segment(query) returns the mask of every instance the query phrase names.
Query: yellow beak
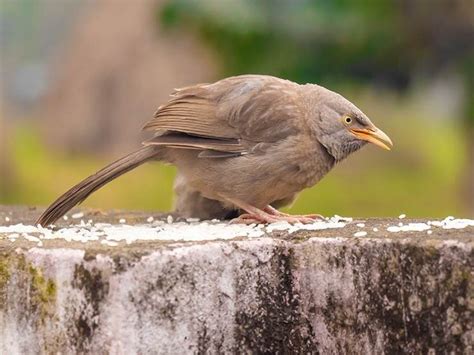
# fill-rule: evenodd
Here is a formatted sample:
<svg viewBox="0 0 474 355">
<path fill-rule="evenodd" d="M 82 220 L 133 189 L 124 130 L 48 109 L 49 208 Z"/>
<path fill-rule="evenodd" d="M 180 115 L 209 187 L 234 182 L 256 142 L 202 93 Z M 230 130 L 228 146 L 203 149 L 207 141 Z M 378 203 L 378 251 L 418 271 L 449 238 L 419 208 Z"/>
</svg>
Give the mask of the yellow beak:
<svg viewBox="0 0 474 355">
<path fill-rule="evenodd" d="M 367 141 L 376 145 L 384 149 L 389 150 L 394 146 L 390 138 L 381 130 L 374 126 L 375 127 L 364 129 L 350 129 L 351 133 L 355 135 L 359 139 Z"/>
</svg>

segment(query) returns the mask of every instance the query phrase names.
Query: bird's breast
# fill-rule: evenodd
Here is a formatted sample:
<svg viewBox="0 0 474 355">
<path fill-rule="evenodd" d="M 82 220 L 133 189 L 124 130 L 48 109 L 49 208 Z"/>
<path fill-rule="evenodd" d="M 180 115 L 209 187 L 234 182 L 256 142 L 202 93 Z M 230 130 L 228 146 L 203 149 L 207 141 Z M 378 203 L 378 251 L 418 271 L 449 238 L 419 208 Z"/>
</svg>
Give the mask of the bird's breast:
<svg viewBox="0 0 474 355">
<path fill-rule="evenodd" d="M 299 145 L 292 154 L 292 156 L 288 157 L 284 163 L 283 167 L 286 171 L 286 173 L 282 174 L 287 181 L 292 182 L 296 185 L 300 185 L 302 189 L 310 187 L 316 184 L 331 170 L 335 163 L 335 160 L 322 145 L 317 142 L 314 144 L 310 140 L 305 140 L 303 144 Z"/>
<path fill-rule="evenodd" d="M 334 165 L 334 160 L 324 149 L 312 146 L 308 147 L 303 144 L 298 144 L 297 140 L 287 140 L 261 151 L 243 156 L 223 159 L 205 159 L 197 158 L 195 153 L 180 152 L 174 161 L 180 171 L 185 177 L 188 184 L 195 190 L 200 192 L 204 197 L 222 201 L 224 197 L 241 200 L 258 207 L 263 207 L 275 201 L 290 199 L 300 191 L 317 183 Z"/>
</svg>

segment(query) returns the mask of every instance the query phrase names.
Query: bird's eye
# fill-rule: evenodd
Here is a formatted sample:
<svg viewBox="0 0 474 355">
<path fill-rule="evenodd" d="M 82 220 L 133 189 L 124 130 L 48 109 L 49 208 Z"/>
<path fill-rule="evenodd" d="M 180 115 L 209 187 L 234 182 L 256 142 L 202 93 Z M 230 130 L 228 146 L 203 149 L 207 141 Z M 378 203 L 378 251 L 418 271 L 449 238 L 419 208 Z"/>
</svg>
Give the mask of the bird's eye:
<svg viewBox="0 0 474 355">
<path fill-rule="evenodd" d="M 352 122 L 352 118 L 350 116 L 346 116 L 344 119 L 345 123 L 347 124 L 351 124 Z"/>
</svg>

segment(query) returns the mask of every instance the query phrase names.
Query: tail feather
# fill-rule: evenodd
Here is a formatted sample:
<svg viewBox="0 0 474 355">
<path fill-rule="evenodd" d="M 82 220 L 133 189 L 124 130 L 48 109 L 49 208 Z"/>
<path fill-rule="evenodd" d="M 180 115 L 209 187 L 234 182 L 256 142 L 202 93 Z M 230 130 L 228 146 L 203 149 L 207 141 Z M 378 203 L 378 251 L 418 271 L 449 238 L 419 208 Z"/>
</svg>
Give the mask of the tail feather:
<svg viewBox="0 0 474 355">
<path fill-rule="evenodd" d="M 129 171 L 139 166 L 152 158 L 156 158 L 160 150 L 155 147 L 150 146 L 146 146 L 115 161 L 82 181 L 70 189 L 62 195 L 48 207 L 38 219 L 35 223 L 43 226 L 47 226 L 53 223 L 75 206 L 83 201 L 91 194 L 109 182 Z"/>
</svg>

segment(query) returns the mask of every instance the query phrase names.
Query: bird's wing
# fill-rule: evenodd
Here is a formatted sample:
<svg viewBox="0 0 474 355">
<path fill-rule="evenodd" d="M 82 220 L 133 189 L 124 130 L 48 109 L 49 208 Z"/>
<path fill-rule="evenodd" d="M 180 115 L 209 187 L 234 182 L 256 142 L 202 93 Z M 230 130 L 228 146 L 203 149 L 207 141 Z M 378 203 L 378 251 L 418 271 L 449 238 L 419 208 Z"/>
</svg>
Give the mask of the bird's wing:
<svg viewBox="0 0 474 355">
<path fill-rule="evenodd" d="M 246 75 L 224 79 L 213 84 L 201 84 L 177 90 L 170 101 L 159 108 L 153 119 L 146 124 L 144 129 L 157 131 L 158 135 L 144 144 L 157 145 L 166 145 L 171 147 L 232 153 L 231 155 L 247 153 L 250 146 L 260 143 L 274 143 L 297 132 L 302 129 L 301 112 L 298 85 L 291 82 L 268 76 Z M 227 155 L 202 153 L 207 157 L 221 157 Z"/>
<path fill-rule="evenodd" d="M 219 139 L 207 137 L 202 137 L 190 135 L 183 133 L 173 133 L 171 132 L 164 135 L 155 136 L 151 139 L 144 142 L 143 145 L 161 145 L 176 148 L 204 150 L 211 150 L 226 151 L 232 153 L 236 153 L 241 152 L 243 148 L 238 139 Z"/>
</svg>

